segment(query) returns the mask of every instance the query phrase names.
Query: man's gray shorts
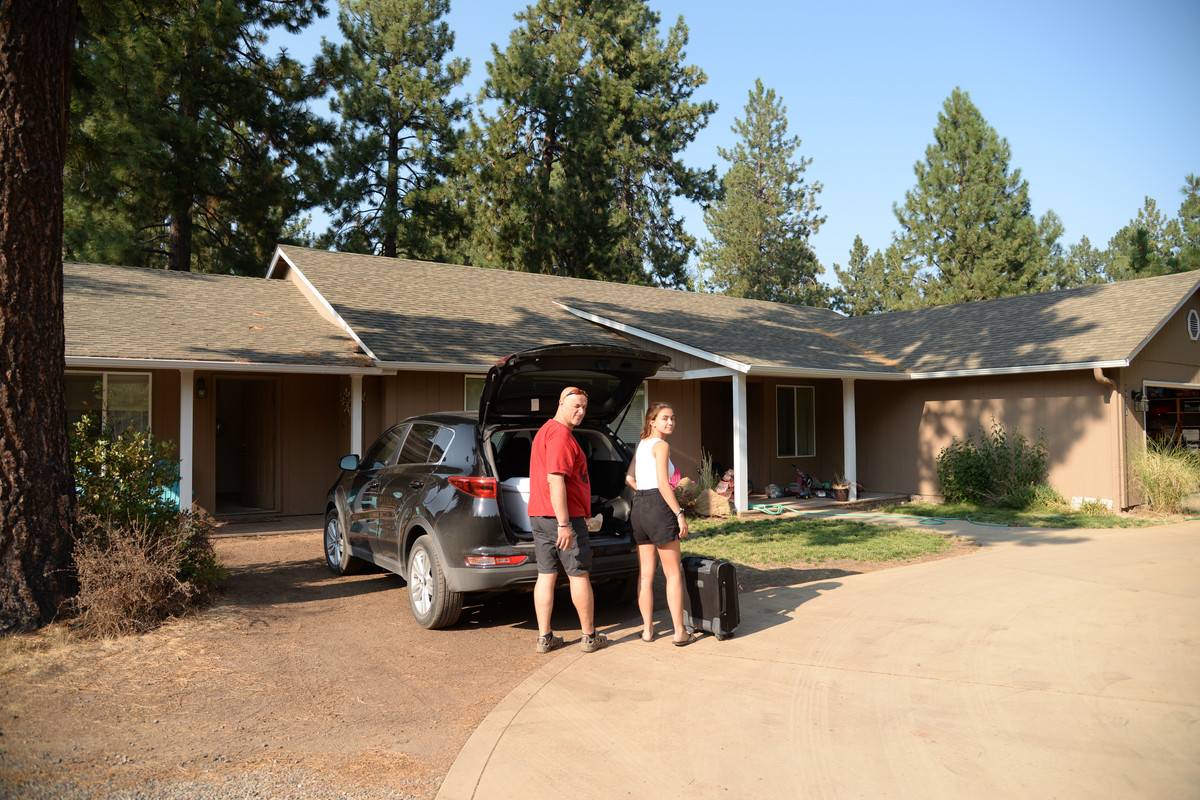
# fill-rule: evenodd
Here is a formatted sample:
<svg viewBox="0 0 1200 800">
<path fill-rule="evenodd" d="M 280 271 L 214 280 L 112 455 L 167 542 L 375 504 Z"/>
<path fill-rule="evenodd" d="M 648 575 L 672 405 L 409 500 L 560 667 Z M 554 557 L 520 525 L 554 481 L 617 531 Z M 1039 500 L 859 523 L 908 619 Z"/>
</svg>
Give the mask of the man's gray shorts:
<svg viewBox="0 0 1200 800">
<path fill-rule="evenodd" d="M 590 536 L 583 517 L 572 517 L 570 521 L 574 534 L 573 547 L 566 550 L 559 550 L 557 546 L 558 526 L 556 517 L 531 517 L 530 521 L 533 534 L 538 572 L 556 574 L 561 568 L 569 576 L 577 576 L 586 575 L 590 570 L 591 560 Z"/>
</svg>

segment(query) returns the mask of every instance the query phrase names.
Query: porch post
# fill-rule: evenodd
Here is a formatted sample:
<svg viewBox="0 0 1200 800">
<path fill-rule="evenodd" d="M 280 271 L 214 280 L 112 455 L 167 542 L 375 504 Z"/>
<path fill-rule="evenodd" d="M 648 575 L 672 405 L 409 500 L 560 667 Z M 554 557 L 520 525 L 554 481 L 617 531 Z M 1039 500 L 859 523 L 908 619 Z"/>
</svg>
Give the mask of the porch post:
<svg viewBox="0 0 1200 800">
<path fill-rule="evenodd" d="M 184 368 L 180 373 L 181 382 L 180 393 L 179 444 L 180 469 L 179 492 L 179 507 L 181 511 L 187 511 L 191 509 L 193 492 L 193 472 L 194 390 L 194 370 Z"/>
<path fill-rule="evenodd" d="M 733 372 L 732 383 L 733 436 L 735 482 L 734 487 L 734 505 L 739 514 L 748 513 L 748 480 L 747 405 L 747 387 L 745 374 L 741 372 Z"/>
<path fill-rule="evenodd" d="M 858 499 L 857 491 L 856 426 L 855 399 L 855 387 L 853 378 L 842 378 L 843 396 L 843 428 L 844 450 L 844 478 L 850 483 L 849 496 L 850 501 Z"/>
<path fill-rule="evenodd" d="M 350 424 L 350 452 L 356 454 L 360 457 L 363 455 L 363 436 L 362 429 L 363 415 L 362 406 L 363 394 L 362 389 L 363 375 L 350 375 L 351 385 Z"/>
</svg>

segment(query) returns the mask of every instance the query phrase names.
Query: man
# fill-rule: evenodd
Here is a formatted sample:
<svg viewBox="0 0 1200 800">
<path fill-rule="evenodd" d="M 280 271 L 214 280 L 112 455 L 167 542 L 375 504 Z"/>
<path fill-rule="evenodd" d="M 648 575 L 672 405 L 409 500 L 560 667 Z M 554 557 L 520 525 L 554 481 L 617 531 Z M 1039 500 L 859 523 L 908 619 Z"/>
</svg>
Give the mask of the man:
<svg viewBox="0 0 1200 800">
<path fill-rule="evenodd" d="M 591 493 L 586 458 L 572 432 L 583 420 L 587 406 L 587 394 L 581 389 L 570 386 L 562 390 L 556 415 L 543 425 L 533 440 L 530 467 L 530 496 L 528 506 L 539 574 L 533 592 L 539 633 L 537 653 L 547 653 L 561 646 L 564 640 L 552 632 L 551 621 L 557 577 L 560 567 L 568 574 L 571 598 L 579 617 L 583 633 L 581 649 L 588 654 L 607 646 L 607 638 L 594 630 L 594 597 L 590 581 L 591 551 L 586 519 L 590 514 Z"/>
</svg>

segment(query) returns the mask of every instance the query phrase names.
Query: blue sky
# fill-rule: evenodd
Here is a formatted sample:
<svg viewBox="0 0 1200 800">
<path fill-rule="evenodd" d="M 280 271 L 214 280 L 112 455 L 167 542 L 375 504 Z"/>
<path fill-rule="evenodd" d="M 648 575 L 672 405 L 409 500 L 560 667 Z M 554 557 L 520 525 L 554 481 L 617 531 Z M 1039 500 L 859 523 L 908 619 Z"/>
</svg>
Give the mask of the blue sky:
<svg viewBox="0 0 1200 800">
<path fill-rule="evenodd" d="M 1184 176 L 1200 172 L 1200 5 L 1196 0 L 1125 2 L 995 2 L 821 3 L 774 0 L 649 0 L 662 17 L 662 34 L 682 15 L 690 36 L 685 61 L 703 68 L 709 80 L 694 97 L 717 101 L 719 108 L 683 157 L 689 166 L 727 168 L 716 152 L 737 142 L 730 126 L 741 116 L 756 77 L 775 91 L 788 110 L 789 132 L 802 140 L 799 153 L 813 160 L 805 175 L 825 185 L 820 200 L 828 220 L 812 242 L 830 281 L 834 261 L 845 266 L 856 233 L 872 250 L 886 247 L 897 227 L 891 207 L 916 185 L 912 165 L 923 159 L 943 103 L 957 85 L 968 92 L 986 120 L 1011 146 L 1011 163 L 1028 182 L 1035 215 L 1054 209 L 1065 225 L 1064 246 L 1086 236 L 1099 247 L 1135 216 L 1148 195 L 1172 218 L 1178 213 Z M 456 35 L 455 55 L 471 59 L 471 70 L 464 87 L 474 95 L 484 80 L 493 42 L 504 48 L 515 25 L 513 15 L 530 4 L 514 0 L 452 0 L 447 22 Z M 334 0 L 329 0 L 331 14 L 287 45 L 294 57 L 309 59 L 322 35 L 337 39 Z M 677 207 L 693 236 L 707 238 L 701 210 L 688 203 Z"/>
</svg>

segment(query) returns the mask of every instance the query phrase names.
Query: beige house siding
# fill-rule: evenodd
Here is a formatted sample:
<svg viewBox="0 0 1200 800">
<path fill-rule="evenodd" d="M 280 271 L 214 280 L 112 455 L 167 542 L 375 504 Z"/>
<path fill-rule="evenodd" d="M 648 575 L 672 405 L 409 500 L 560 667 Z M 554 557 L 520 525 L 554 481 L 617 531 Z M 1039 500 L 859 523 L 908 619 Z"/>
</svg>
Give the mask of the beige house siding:
<svg viewBox="0 0 1200 800">
<path fill-rule="evenodd" d="M 842 471 L 844 462 L 843 433 L 842 385 L 841 380 L 801 378 L 770 378 L 750 382 L 748 386 L 749 426 L 749 477 L 756 491 L 762 492 L 770 482 L 784 488 L 795 480 L 797 468 L 819 482 L 832 481 L 835 474 Z M 815 451 L 812 456 L 779 456 L 777 434 L 777 388 L 781 386 L 811 387 L 814 391 Z"/>
<path fill-rule="evenodd" d="M 670 403 L 675 413 L 676 428 L 670 439 L 671 459 L 682 475 L 695 481 L 698 474 L 697 470 L 701 456 L 702 414 L 700 398 L 700 384 L 696 381 L 649 380 L 646 387 L 647 405 L 660 401 Z M 637 441 L 626 442 L 632 447 L 636 447 Z"/>
<path fill-rule="evenodd" d="M 862 483 L 870 490 L 908 493 L 920 497 L 941 498 L 935 469 L 937 456 L 951 441 L 984 431 L 990 433 L 994 420 L 1009 434 L 1018 429 L 1031 443 L 1043 434 L 1048 455 L 1049 481 L 1068 499 L 1075 497 L 1102 498 L 1121 503 L 1119 419 L 1124 410 L 1118 394 L 1096 381 L 1091 371 L 1071 371 L 1036 375 L 937 380 L 902 383 L 862 382 L 857 389 L 858 459 Z"/>
</svg>

